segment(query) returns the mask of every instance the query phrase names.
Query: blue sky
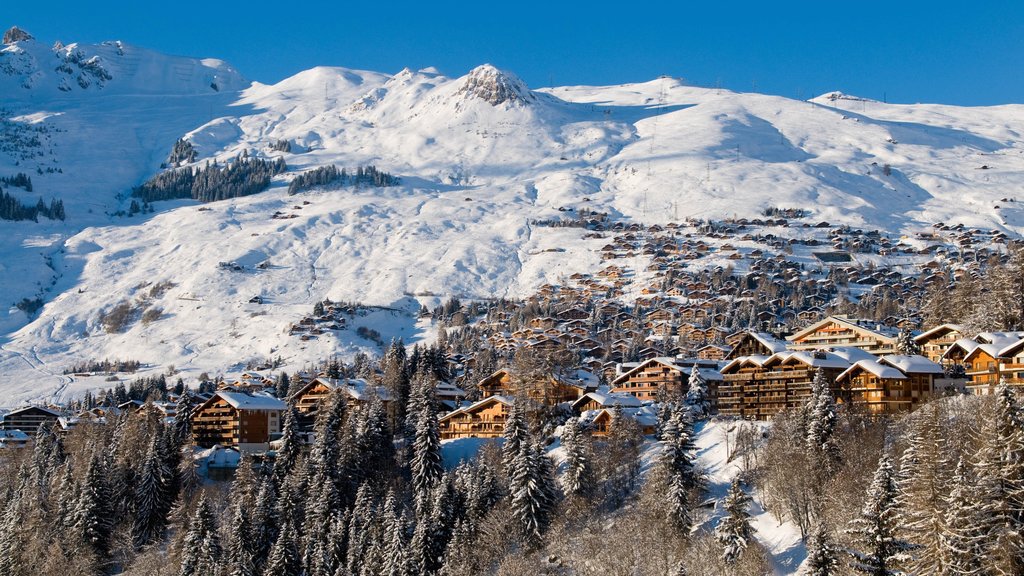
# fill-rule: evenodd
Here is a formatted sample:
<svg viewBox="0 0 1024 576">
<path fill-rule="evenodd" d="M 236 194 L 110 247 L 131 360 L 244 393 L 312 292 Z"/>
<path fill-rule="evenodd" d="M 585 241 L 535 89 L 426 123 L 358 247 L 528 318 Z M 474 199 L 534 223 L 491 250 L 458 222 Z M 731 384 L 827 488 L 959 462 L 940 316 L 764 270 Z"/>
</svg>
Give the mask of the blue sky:
<svg viewBox="0 0 1024 576">
<path fill-rule="evenodd" d="M 6 1 L 0 13 L 0 27 L 18 24 L 43 40 L 95 42 L 116 39 L 170 53 L 223 58 L 252 79 L 270 83 L 318 64 L 390 72 L 434 66 L 453 77 L 485 61 L 513 71 L 534 87 L 575 84 L 609 84 L 648 80 L 663 74 L 684 78 L 692 84 L 807 98 L 833 89 L 892 102 L 935 102 L 968 105 L 1024 103 L 1024 2 L 867 1 L 855 2 L 777 2 L 575 3 L 523 0 L 463 3 L 444 0 L 412 2 L 232 2 L 177 0 L 157 3 L 137 0 L 130 2 Z"/>
</svg>

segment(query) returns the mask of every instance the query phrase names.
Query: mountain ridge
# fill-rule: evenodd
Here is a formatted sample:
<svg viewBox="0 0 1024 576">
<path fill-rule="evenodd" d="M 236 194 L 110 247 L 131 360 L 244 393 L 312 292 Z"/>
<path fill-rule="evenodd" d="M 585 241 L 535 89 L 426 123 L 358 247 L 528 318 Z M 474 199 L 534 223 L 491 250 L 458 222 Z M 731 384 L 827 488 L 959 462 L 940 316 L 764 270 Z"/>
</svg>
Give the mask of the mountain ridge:
<svg viewBox="0 0 1024 576">
<path fill-rule="evenodd" d="M 590 212 L 645 225 L 697 219 L 755 218 L 768 208 L 805 208 L 807 223 L 824 221 L 912 236 L 939 221 L 1021 236 L 1024 217 L 1013 198 L 1024 182 L 1023 106 L 964 108 L 939 105 L 895 105 L 829 93 L 809 101 L 696 87 L 668 77 L 617 86 L 565 86 L 532 90 L 512 73 L 484 64 L 454 79 L 431 69 L 390 74 L 319 66 L 272 84 L 251 83 L 224 62 L 208 59 L 178 59 L 115 43 L 52 49 L 35 40 L 20 40 L 3 48 L 2 59 L 27 53 L 35 67 L 0 76 L 0 175 L 29 172 L 35 191 L 2 187 L 27 203 L 59 197 L 67 206 L 67 222 L 0 222 L 5 253 L 0 270 L 8 279 L 0 294 L 12 307 L 0 321 L 0 373 L 34 384 L 9 387 L 12 402 L 80 392 L 89 384 L 68 382 L 58 369 L 79 360 L 133 354 L 156 368 L 173 364 L 187 373 L 214 372 L 285 351 L 294 364 L 377 347 L 350 334 L 301 343 L 286 335 L 287 326 L 319 299 L 352 300 L 400 310 L 378 313 L 386 337 L 430 338 L 414 310 L 452 295 L 475 297 L 524 297 L 573 273 L 593 273 L 601 267 L 601 238 L 584 238 L 580 228 L 537 225 Z M 155 213 L 127 217 L 131 189 L 161 171 L 176 140 L 186 139 L 196 150 L 193 169 L 239 157 L 284 158 L 288 168 L 262 194 L 203 205 L 191 200 L 158 201 Z M 289 197 L 287 183 L 302 172 L 329 165 L 350 169 L 372 165 L 401 178 L 399 186 L 319 189 Z M 163 311 L 155 323 L 134 322 L 123 331 L 105 332 L 100 316 L 122 301 Z M 112 78 L 79 86 L 77 76 L 37 65 L 51 58 L 55 68 L 76 49 Z M 37 297 L 43 309 L 30 316 L 12 304 Z M 40 72 L 30 89 L 22 88 L 26 70 Z M 150 289 L 164 281 L 175 286 L 151 298 Z M 122 59 L 142 54 L 134 71 Z M 895 261 L 865 258 L 862 263 L 883 266 Z M 221 263 L 239 263 L 241 273 L 221 268 Z M 224 81 L 214 90 L 210 74 Z M 730 264 L 715 258 L 703 265 Z"/>
</svg>

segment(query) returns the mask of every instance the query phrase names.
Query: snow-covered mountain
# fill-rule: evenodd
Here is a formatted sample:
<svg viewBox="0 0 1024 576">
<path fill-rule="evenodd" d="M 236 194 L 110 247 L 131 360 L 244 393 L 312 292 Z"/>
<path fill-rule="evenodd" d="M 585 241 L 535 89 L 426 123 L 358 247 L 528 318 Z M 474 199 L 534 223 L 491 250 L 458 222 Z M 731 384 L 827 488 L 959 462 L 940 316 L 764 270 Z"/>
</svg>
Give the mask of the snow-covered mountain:
<svg viewBox="0 0 1024 576">
<path fill-rule="evenodd" d="M 26 171 L 33 179 L 33 191 L 0 184 L 5 191 L 29 203 L 58 197 L 66 206 L 66 221 L 0 222 L 0 297 L 6 305 L 39 297 L 45 306 L 33 315 L 15 307 L 0 316 L 0 407 L 80 390 L 91 385 L 59 374 L 63 366 L 89 358 L 135 358 L 161 368 L 170 364 L 194 374 L 232 369 L 252 358 L 281 355 L 293 365 L 374 345 L 357 337 L 297 342 L 286 329 L 323 297 L 391 307 L 357 321 L 409 340 L 423 335 L 408 311 L 453 294 L 475 297 L 530 295 L 541 284 L 601 267 L 600 238 L 583 239 L 579 229 L 536 227 L 530 223 L 585 208 L 647 225 L 693 218 L 752 217 L 769 206 L 810 209 L 813 219 L 911 234 L 939 221 L 1021 234 L 1024 218 L 1013 199 L 1024 182 L 1024 106 L 977 107 L 887 104 L 833 92 L 808 101 L 690 86 L 669 77 L 622 86 L 577 86 L 532 90 L 513 74 L 485 64 L 455 78 L 431 69 L 388 74 L 322 66 L 271 85 L 250 83 L 224 62 L 166 56 L 121 43 L 51 45 L 16 33 L 0 51 L 0 177 Z M 157 202 L 154 215 L 113 216 L 130 205 L 129 190 L 160 171 L 177 139 L 188 139 L 196 153 L 193 167 L 238 156 L 283 157 L 288 167 L 266 192 L 207 205 L 187 200 Z M 402 178 L 396 187 L 318 190 L 287 196 L 287 183 L 297 174 L 328 163 L 349 169 L 370 164 Z M 106 333 L 99 315 L 121 302 L 162 311 L 154 322 L 135 321 L 122 332 Z"/>
</svg>

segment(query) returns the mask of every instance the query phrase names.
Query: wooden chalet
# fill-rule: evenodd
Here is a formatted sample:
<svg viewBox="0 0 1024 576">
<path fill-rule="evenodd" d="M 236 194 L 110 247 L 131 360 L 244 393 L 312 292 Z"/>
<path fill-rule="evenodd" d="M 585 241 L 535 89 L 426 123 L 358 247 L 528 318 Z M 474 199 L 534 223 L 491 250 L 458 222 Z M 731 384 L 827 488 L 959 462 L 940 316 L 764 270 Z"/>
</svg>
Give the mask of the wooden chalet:
<svg viewBox="0 0 1024 576">
<path fill-rule="evenodd" d="M 317 377 L 306 384 L 301 388 L 289 399 L 289 403 L 296 407 L 297 411 L 301 414 L 315 413 L 322 401 L 335 389 L 342 388 L 349 398 L 348 406 L 355 407 L 371 400 L 375 394 L 384 402 L 385 406 L 389 405 L 392 399 L 389 391 L 383 387 L 370 385 L 365 379 L 354 378 L 338 379 L 323 377 Z"/>
<path fill-rule="evenodd" d="M 613 408 L 618 405 L 624 408 L 637 408 L 642 406 L 642 402 L 634 396 L 630 394 L 610 392 L 606 387 L 599 390 L 587 393 L 572 404 L 572 409 L 574 413 L 581 414 L 586 412 Z"/>
<path fill-rule="evenodd" d="M 6 414 L 2 418 L 0 422 L 0 429 L 7 430 L 19 430 L 30 436 L 35 436 L 41 424 L 55 424 L 61 416 L 61 413 L 46 407 L 36 406 L 30 406 L 17 409 Z"/>
<path fill-rule="evenodd" d="M 733 347 L 725 359 L 730 360 L 741 357 L 748 356 L 770 356 L 773 354 L 786 351 L 787 347 L 787 343 L 783 340 L 779 340 L 770 334 L 762 332 L 746 331 L 730 337 Z"/>
<path fill-rule="evenodd" d="M 657 396 L 659 390 L 663 389 L 670 395 L 682 395 L 687 389 L 688 373 L 684 367 L 676 364 L 674 357 L 654 357 L 640 363 L 617 377 L 611 383 L 611 391 L 617 393 L 628 393 L 641 400 L 654 400 Z"/>
<path fill-rule="evenodd" d="M 440 436 L 442 440 L 473 437 L 480 438 L 500 438 L 504 431 L 505 422 L 512 406 L 511 398 L 499 395 L 485 398 L 471 405 L 450 412 L 439 419 L 439 426 Z"/>
<path fill-rule="evenodd" d="M 754 420 L 766 420 L 784 410 L 797 408 L 803 404 L 809 396 L 816 371 L 823 370 L 827 379 L 831 382 L 851 365 L 846 358 L 832 352 L 818 351 L 789 351 L 774 354 L 770 356 L 753 356 L 736 358 L 721 370 L 722 382 L 709 384 L 710 399 L 712 410 L 722 415 Z"/>
<path fill-rule="evenodd" d="M 964 330 L 960 325 L 947 323 L 932 328 L 913 338 L 920 347 L 922 355 L 934 362 L 941 362 L 944 355 L 955 342 L 965 337 Z"/>
<path fill-rule="evenodd" d="M 565 402 L 574 402 L 587 392 L 596 389 L 598 385 L 598 378 L 586 370 L 577 370 L 564 374 L 555 374 L 529 379 L 516 377 L 510 370 L 501 369 L 480 381 L 478 387 L 483 397 L 496 396 L 515 397 L 521 395 L 535 402 L 550 406 Z"/>
<path fill-rule="evenodd" d="M 654 408 L 650 406 L 642 406 L 631 408 L 622 408 L 622 416 L 636 422 L 643 435 L 651 435 L 655 433 L 658 425 L 658 417 Z M 614 410 L 610 408 L 600 410 L 593 414 L 593 417 L 585 421 L 592 436 L 597 437 L 606 437 L 611 432 Z"/>
<path fill-rule="evenodd" d="M 894 353 L 898 331 L 874 322 L 840 316 L 829 316 L 788 337 L 789 347 L 794 350 L 809 350 L 826 349 L 834 347 L 847 347 L 858 348 L 879 356 Z"/>
<path fill-rule="evenodd" d="M 240 452 L 260 452 L 268 449 L 271 436 L 280 432 L 282 410 L 286 410 L 286 403 L 269 395 L 255 394 L 240 391 L 220 390 L 193 411 L 191 419 L 194 440 L 197 445 L 206 448 L 218 445 L 237 448 Z"/>
<path fill-rule="evenodd" d="M 912 411 L 930 399 L 934 393 L 934 380 L 944 374 L 943 368 L 938 364 L 922 356 L 904 356 L 890 355 L 877 360 L 871 359 L 859 360 L 836 378 L 836 388 L 841 391 L 838 396 L 846 401 L 863 408 L 868 414 L 891 414 Z"/>
</svg>

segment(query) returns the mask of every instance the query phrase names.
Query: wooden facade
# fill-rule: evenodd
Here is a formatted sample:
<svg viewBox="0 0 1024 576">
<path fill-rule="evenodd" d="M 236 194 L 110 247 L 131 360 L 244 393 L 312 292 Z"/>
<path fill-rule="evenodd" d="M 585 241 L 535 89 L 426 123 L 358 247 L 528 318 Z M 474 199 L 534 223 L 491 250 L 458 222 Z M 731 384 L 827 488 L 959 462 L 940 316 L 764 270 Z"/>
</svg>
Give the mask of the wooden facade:
<svg viewBox="0 0 1024 576">
<path fill-rule="evenodd" d="M 500 438 L 504 432 L 505 423 L 512 405 L 512 399 L 502 396 L 491 396 L 466 407 L 455 410 L 441 417 L 439 421 L 440 436 L 442 440 L 473 437 L 482 438 Z"/>
<path fill-rule="evenodd" d="M 645 361 L 614 379 L 611 384 L 611 391 L 617 393 L 627 393 L 641 400 L 654 400 L 658 395 L 659 390 L 664 389 L 668 395 L 682 395 L 687 389 L 688 375 L 684 368 L 674 363 L 674 359 L 661 357 L 656 357 Z"/>
<path fill-rule="evenodd" d="M 794 350 L 814 350 L 841 347 L 857 348 L 878 355 L 895 354 L 896 334 L 893 330 L 875 323 L 841 316 L 830 316 L 789 337 L 790 348 Z"/>
<path fill-rule="evenodd" d="M 194 441 L 197 445 L 206 448 L 216 445 L 234 447 L 244 452 L 262 451 L 267 449 L 272 435 L 280 432 L 280 414 L 287 406 L 278 399 L 266 396 L 260 396 L 232 391 L 219 391 L 195 410 L 191 417 Z"/>
<path fill-rule="evenodd" d="M 517 378 L 511 371 L 503 369 L 497 371 L 479 382 L 478 387 L 483 397 L 498 396 L 511 397 L 524 396 L 530 400 L 544 405 L 551 406 L 564 402 L 574 402 L 592 388 L 597 388 L 585 382 L 558 378 L 550 375 L 542 377 L 527 379 Z"/>
<path fill-rule="evenodd" d="M 48 408 L 37 406 L 31 406 L 12 411 L 4 415 L 0 423 L 0 427 L 4 430 L 20 430 L 30 436 L 35 436 L 41 424 L 55 424 L 61 415 L 57 412 Z"/>
<path fill-rule="evenodd" d="M 942 324 L 919 335 L 914 338 L 915 342 L 920 346 L 922 355 L 934 362 L 941 363 L 945 354 L 956 341 L 965 337 L 962 326 L 952 324 Z"/>
<path fill-rule="evenodd" d="M 864 360 L 856 363 L 837 378 L 836 386 L 841 390 L 841 397 L 871 414 L 892 414 L 910 412 L 929 400 L 933 393 L 934 374 L 921 372 L 905 374 L 897 369 L 877 362 Z"/>
<path fill-rule="evenodd" d="M 784 410 L 797 408 L 804 404 L 810 395 L 812 383 L 818 368 L 824 370 L 827 379 L 832 383 L 847 365 L 833 357 L 815 359 L 813 353 L 794 354 L 782 353 L 767 358 L 757 357 L 736 359 L 722 370 L 723 381 L 714 386 L 709 387 L 712 410 L 722 415 L 754 420 L 766 420 Z"/>
</svg>

